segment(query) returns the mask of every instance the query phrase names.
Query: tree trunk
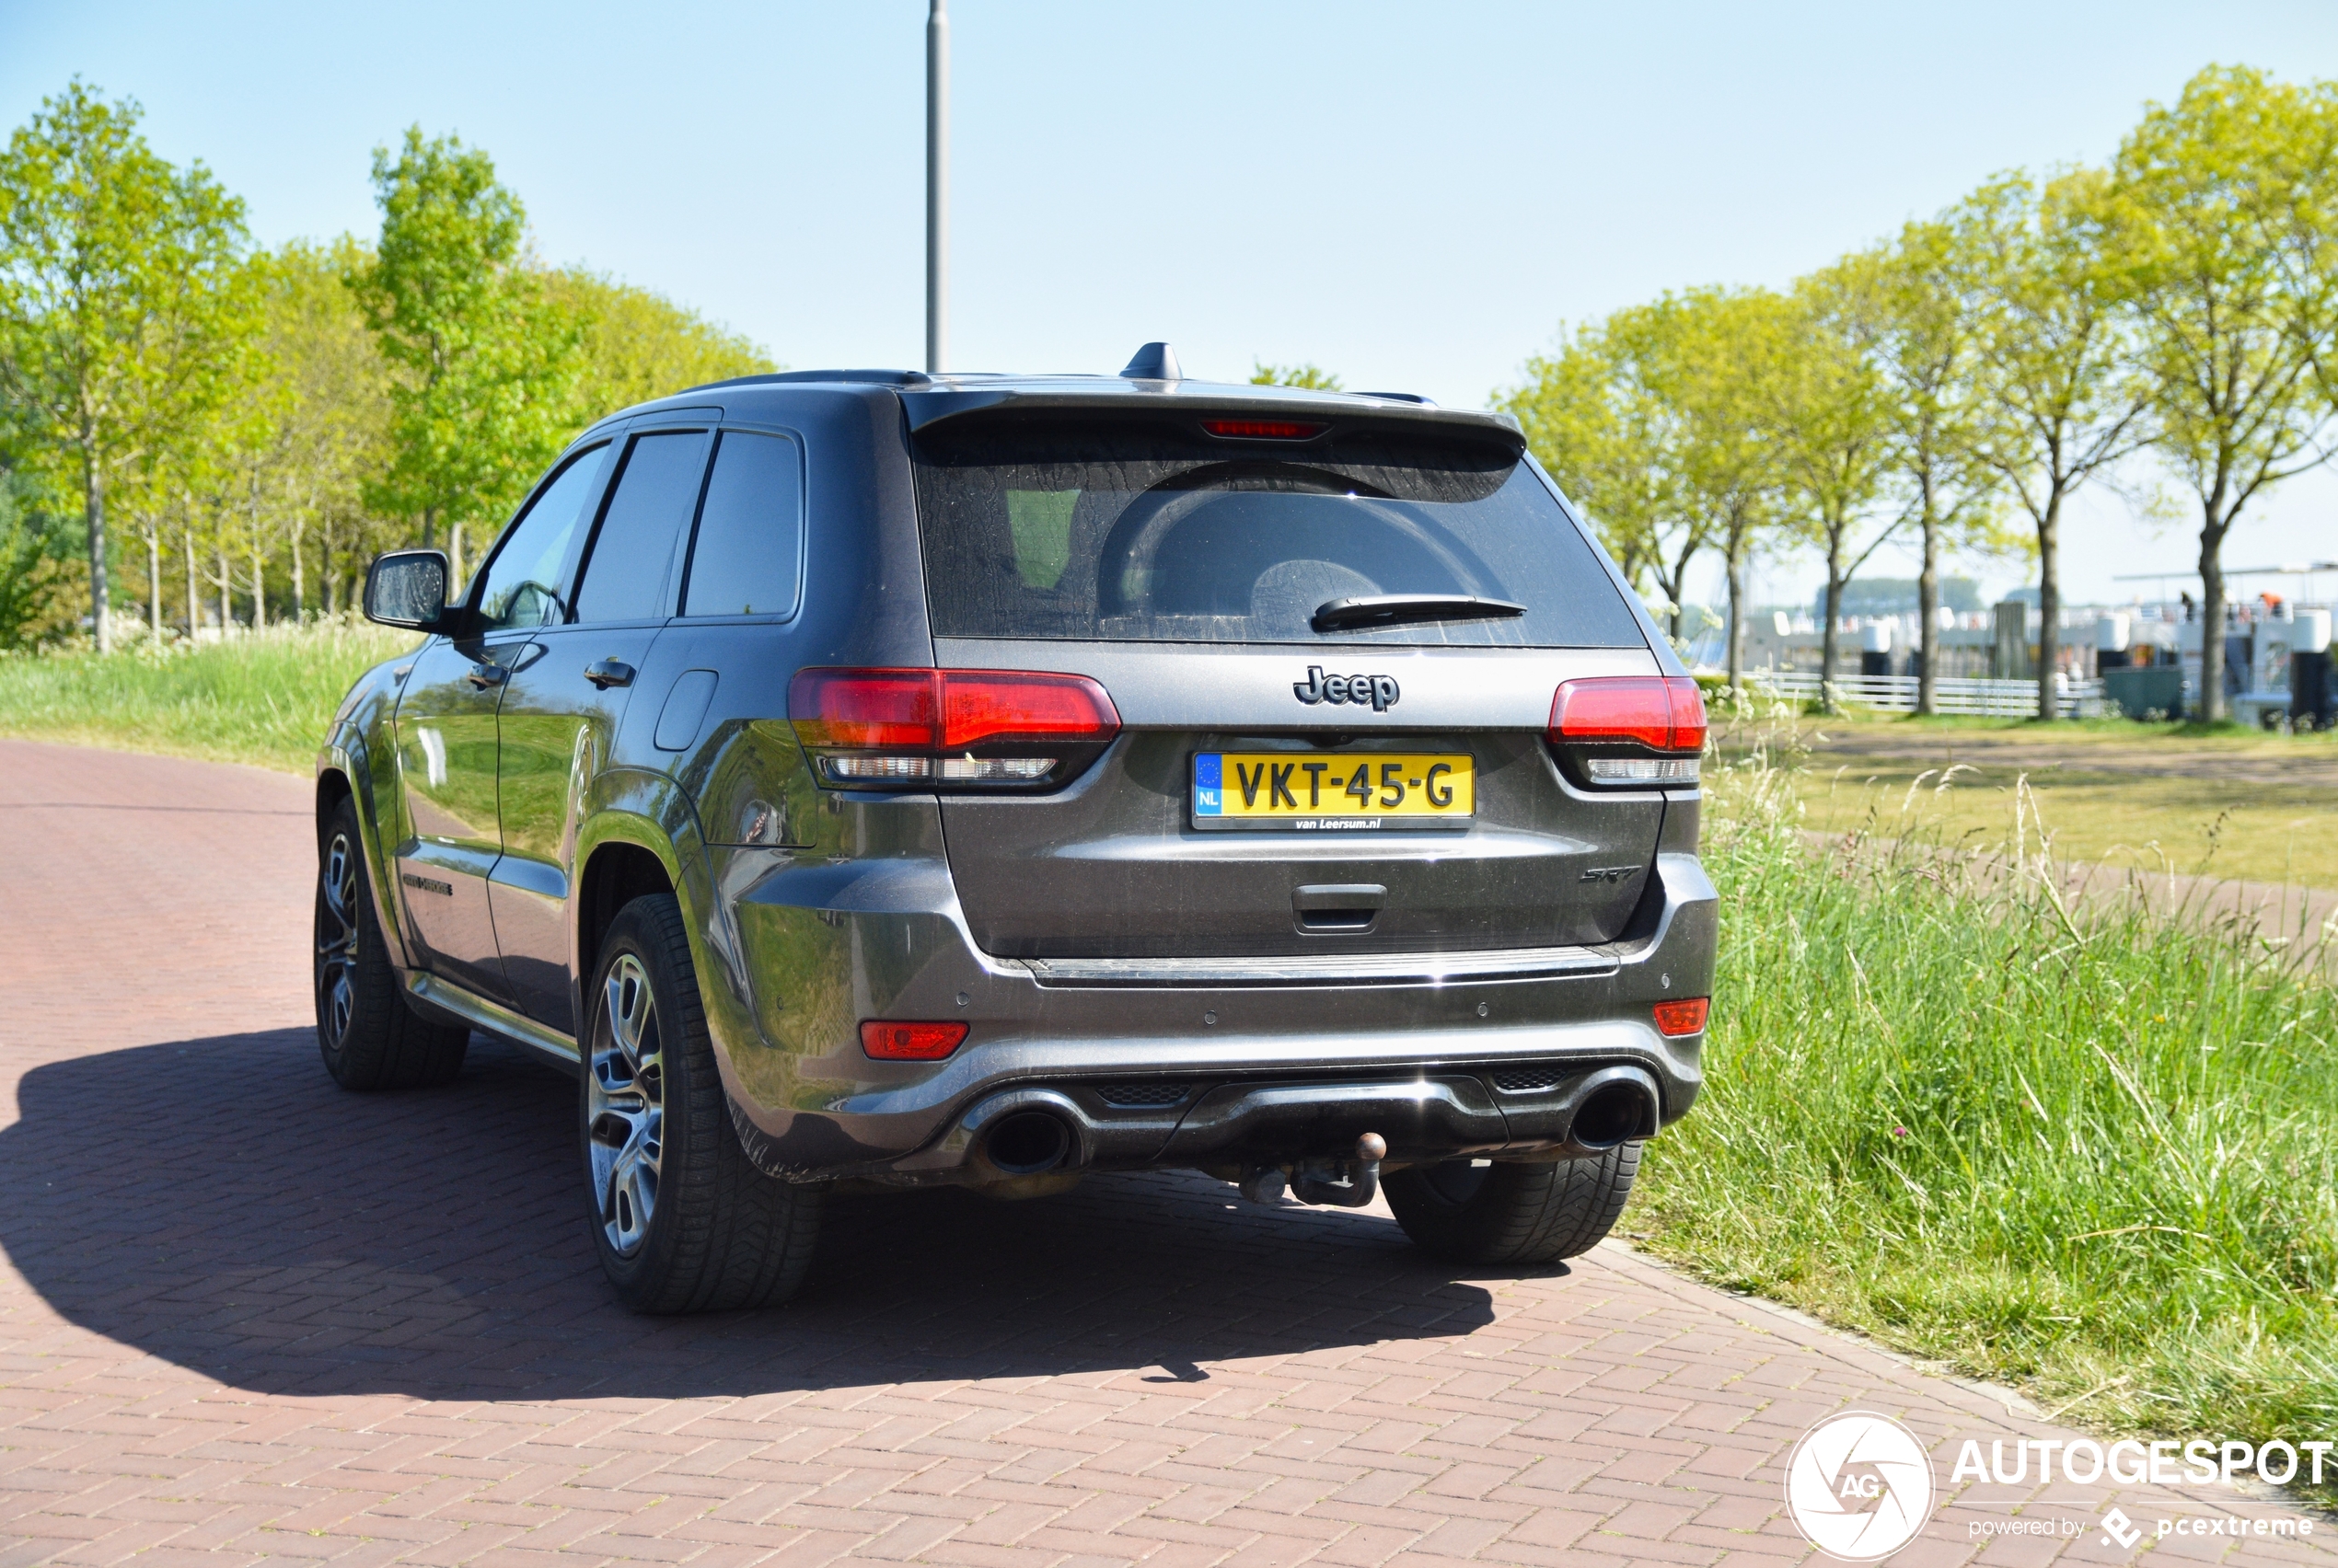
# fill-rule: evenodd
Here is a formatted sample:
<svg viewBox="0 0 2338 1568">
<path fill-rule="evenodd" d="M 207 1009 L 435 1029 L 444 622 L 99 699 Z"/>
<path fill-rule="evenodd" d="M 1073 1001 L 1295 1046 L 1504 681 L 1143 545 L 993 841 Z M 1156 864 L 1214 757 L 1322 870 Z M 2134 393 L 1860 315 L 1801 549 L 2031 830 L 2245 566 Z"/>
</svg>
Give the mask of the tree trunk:
<svg viewBox="0 0 2338 1568">
<path fill-rule="evenodd" d="M 462 524 L 455 524 L 450 530 L 449 597 L 457 593 L 465 581 L 464 561 L 465 532 Z M 1676 639 L 1678 634 L 1676 625 L 1674 634 Z"/>
<path fill-rule="evenodd" d="M 235 626 L 232 617 L 231 591 L 232 578 L 229 563 L 223 548 L 215 546 L 214 554 L 220 628 L 224 639 Z"/>
<path fill-rule="evenodd" d="M 2202 582 L 2202 649 L 2201 688 L 2195 719 L 2212 723 L 2225 717 L 2224 674 L 2225 667 L 2225 585 L 2220 559 L 2221 541 L 2228 520 L 2216 518 L 2212 502 L 2202 529 L 2199 568 Z"/>
<path fill-rule="evenodd" d="M 433 547 L 436 509 L 433 507 L 425 507 L 422 513 L 422 548 L 428 548 Z"/>
<path fill-rule="evenodd" d="M 93 432 L 84 428 L 85 513 L 89 556 L 93 629 L 96 649 L 100 654 L 110 651 L 109 588 L 107 576 L 103 470 Z"/>
<path fill-rule="evenodd" d="M 2037 662 L 2038 717 L 2042 721 L 2060 719 L 2055 682 L 2058 667 L 2058 638 L 2060 602 L 2058 577 L 2058 515 L 2062 494 L 2058 488 L 2050 494 L 2044 513 L 2036 525 L 2040 553 L 2040 626 Z"/>
<path fill-rule="evenodd" d="M 251 550 L 251 625 L 255 630 L 263 628 L 266 624 L 264 604 L 264 557 L 258 542 L 260 536 L 255 527 Z"/>
<path fill-rule="evenodd" d="M 1729 623 L 1726 652 L 1728 684 L 1733 691 L 1742 691 L 1743 613 L 1747 569 L 1746 553 L 1742 539 L 1728 554 Z"/>
<path fill-rule="evenodd" d="M 1938 631 L 1939 527 L 1929 474 L 1923 477 L 1922 535 L 1922 561 L 1918 582 L 1918 636 L 1919 680 L 1916 711 L 1923 716 L 1938 714 L 1937 689 L 1939 642 Z"/>
<path fill-rule="evenodd" d="M 304 530 L 296 520 L 290 529 L 290 572 L 293 605 L 293 617 L 295 623 L 305 619 L 307 611 L 305 590 L 305 566 L 302 550 Z"/>
<path fill-rule="evenodd" d="M 199 629 L 199 610 L 193 535 L 192 526 L 189 525 L 183 534 L 184 545 L 185 586 L 189 640 L 195 641 Z"/>
<path fill-rule="evenodd" d="M 1822 631 L 1822 707 L 1830 714 L 1839 711 L 1835 687 L 1838 654 L 1840 607 L 1846 577 L 1842 564 L 1844 528 L 1830 528 L 1827 564 L 1828 576 L 1824 599 L 1824 622 Z"/>
<path fill-rule="evenodd" d="M 157 648 L 162 644 L 163 624 L 159 536 L 157 524 L 146 536 L 149 572 L 149 591 L 148 606 L 152 638 Z"/>
</svg>

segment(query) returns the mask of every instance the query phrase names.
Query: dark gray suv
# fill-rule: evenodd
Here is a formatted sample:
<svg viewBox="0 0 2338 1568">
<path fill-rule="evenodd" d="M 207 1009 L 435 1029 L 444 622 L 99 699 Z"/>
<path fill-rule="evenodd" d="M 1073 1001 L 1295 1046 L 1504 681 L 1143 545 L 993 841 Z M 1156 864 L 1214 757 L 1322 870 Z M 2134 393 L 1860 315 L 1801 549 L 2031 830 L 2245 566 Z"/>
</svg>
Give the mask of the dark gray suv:
<svg viewBox="0 0 2338 1568">
<path fill-rule="evenodd" d="M 1695 858 L 1705 715 L 1696 686 L 1508 421 L 1395 397 L 1186 382 L 1158 344 L 1118 376 L 1024 377 L 848 371 L 764 375 L 700 388 L 598 422 L 546 474 L 458 597 L 435 551 L 382 556 L 367 580 L 367 614 L 429 634 L 417 650 L 359 680 L 319 756 L 316 991 L 324 1063 L 352 1090 L 446 1082 L 475 1029 L 528 1049 L 579 1078 L 579 1160 L 596 1247 L 620 1296 L 648 1312 L 734 1308 L 783 1299 L 804 1276 L 825 1194 L 958 1183 L 1003 1198 L 1057 1193 L 1090 1172 L 1193 1168 L 1237 1184 L 1252 1201 L 1389 1205 L 1417 1245 L 1470 1263 L 1538 1263 L 1589 1249 L 1616 1220 L 1646 1140 L 1696 1097 L 1715 945 L 1715 894 Z"/>
</svg>

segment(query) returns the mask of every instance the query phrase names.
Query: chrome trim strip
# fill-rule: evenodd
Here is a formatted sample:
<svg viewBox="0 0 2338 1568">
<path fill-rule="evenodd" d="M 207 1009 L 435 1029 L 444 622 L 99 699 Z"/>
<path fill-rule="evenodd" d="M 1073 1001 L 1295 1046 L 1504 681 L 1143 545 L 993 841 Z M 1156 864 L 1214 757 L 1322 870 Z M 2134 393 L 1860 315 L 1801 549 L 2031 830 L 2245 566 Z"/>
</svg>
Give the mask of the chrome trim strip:
<svg viewBox="0 0 2338 1568">
<path fill-rule="evenodd" d="M 573 1075 L 579 1068 L 578 1045 L 571 1037 L 438 977 L 418 972 L 409 976 L 407 988 L 415 997 L 465 1020 L 475 1028 L 530 1050 Z"/>
<path fill-rule="evenodd" d="M 1040 986 L 1052 987 L 1401 985 L 1613 974 L 1619 967 L 1615 956 L 1578 946 L 1418 954 L 1366 954 L 1335 953 L 1247 958 L 1034 959 L 1000 961 L 1028 969 Z"/>
</svg>

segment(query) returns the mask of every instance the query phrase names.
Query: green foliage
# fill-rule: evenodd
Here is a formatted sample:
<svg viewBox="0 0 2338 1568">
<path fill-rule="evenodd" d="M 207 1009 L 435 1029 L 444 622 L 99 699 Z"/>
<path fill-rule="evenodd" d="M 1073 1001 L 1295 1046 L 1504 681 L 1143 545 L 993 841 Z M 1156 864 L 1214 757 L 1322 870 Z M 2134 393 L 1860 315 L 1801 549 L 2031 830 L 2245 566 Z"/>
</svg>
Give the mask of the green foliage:
<svg viewBox="0 0 2338 1568">
<path fill-rule="evenodd" d="M 307 774 L 330 716 L 356 677 L 370 666 L 414 648 L 415 636 L 345 618 L 285 626 L 202 643 L 145 644 L 103 655 L 80 651 L 0 656 L 0 732 L 71 743 L 248 763 Z"/>
<path fill-rule="evenodd" d="M 2153 106 L 2120 147 L 2106 190 L 2108 251 L 2131 304 L 2139 341 L 2135 360 L 2148 395 L 2159 453 L 2198 498 L 2205 615 L 2218 621 L 2224 596 L 2219 551 L 2247 503 L 2274 485 L 2326 460 L 2332 449 L 2326 437 L 2337 380 L 2329 374 L 2338 341 L 2338 84 L 2275 84 L 2253 69 L 2212 67 L 2192 79 L 2174 106 Z M 2210 719 L 2222 709 L 2221 639 L 2208 638 L 2202 680 Z"/>
<path fill-rule="evenodd" d="M 2100 1425 L 2178 1433 L 2322 1431 L 2338 1420 L 2338 1088 L 2326 1067 L 2338 999 L 2327 984 L 2289 974 L 2255 938 L 2121 905 L 2066 908 L 2011 824 L 2013 869 L 1996 871 L 1921 846 L 1829 857 L 1811 851 L 1780 771 L 1756 760 L 1719 777 L 1704 854 L 1722 897 L 1723 948 L 1705 1089 L 1695 1113 L 1649 1146 L 1637 1219 L 1656 1250 L 1719 1283 L 1787 1300 L 1968 1373 L 2016 1384 Z"/>
<path fill-rule="evenodd" d="M 384 223 L 373 261 L 349 277 L 387 360 L 400 373 L 390 393 L 395 460 L 366 495 L 381 510 L 419 519 L 426 541 L 441 524 L 493 532 L 580 421 L 584 327 L 554 304 L 538 271 L 524 264 L 525 213 L 517 196 L 495 180 L 492 158 L 449 136 L 425 140 L 419 127 L 409 128 L 398 156 L 376 148 L 372 176 Z"/>
<path fill-rule="evenodd" d="M 1343 382 L 1339 376 L 1322 369 L 1311 363 L 1284 366 L 1255 361 L 1249 384 L 1337 392 L 1343 390 Z"/>
<path fill-rule="evenodd" d="M 547 273 L 541 281 L 550 299 L 579 329 L 584 361 L 578 397 L 587 419 L 715 381 L 774 371 L 780 367 L 756 344 L 654 293 L 576 268 Z"/>
<path fill-rule="evenodd" d="M 64 577 L 77 541 L 41 506 L 39 488 L 22 475 L 0 470 L 0 651 L 23 650 L 54 630 L 68 584 Z"/>
<path fill-rule="evenodd" d="M 151 152 L 137 130 L 140 108 L 130 99 L 110 104 L 78 79 L 13 133 L 0 163 L 0 369 L 35 461 L 81 499 L 89 559 L 93 623 L 100 648 L 110 640 L 108 484 L 184 439 L 228 393 L 233 350 L 250 310 L 242 202 L 221 188 L 199 163 L 180 171 Z"/>
</svg>

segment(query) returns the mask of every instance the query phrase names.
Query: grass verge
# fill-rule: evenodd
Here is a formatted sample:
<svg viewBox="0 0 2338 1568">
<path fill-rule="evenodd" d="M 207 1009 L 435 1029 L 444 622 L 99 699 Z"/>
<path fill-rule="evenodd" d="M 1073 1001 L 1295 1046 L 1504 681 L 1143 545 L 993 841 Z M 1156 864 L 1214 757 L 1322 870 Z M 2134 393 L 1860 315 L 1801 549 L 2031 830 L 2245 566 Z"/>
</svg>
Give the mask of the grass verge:
<svg viewBox="0 0 2338 1568">
<path fill-rule="evenodd" d="M 337 620 L 249 632 L 217 643 L 139 644 L 102 657 L 87 651 L 0 657 L 0 733 L 20 737 L 253 764 L 303 774 L 308 772 L 331 715 L 356 675 L 372 664 L 418 645 L 414 634 Z"/>
<path fill-rule="evenodd" d="M 1723 951 L 1706 1092 L 1694 1113 L 1649 1147 L 1641 1200 L 1627 1217 L 1649 1249 L 1714 1283 L 1781 1299 L 1906 1351 L 2027 1389 L 2045 1407 L 2105 1429 L 2320 1437 L 2338 1430 L 2338 1076 L 2329 1071 L 2338 994 L 2281 969 L 2276 952 L 2240 934 L 2169 922 L 2132 905 L 2062 906 L 2044 874 L 1980 876 L 1934 846 L 1905 839 L 1846 858 L 1810 852 L 1790 775 L 1758 754 L 1715 773 L 1705 856 L 1723 896 Z"/>
</svg>

